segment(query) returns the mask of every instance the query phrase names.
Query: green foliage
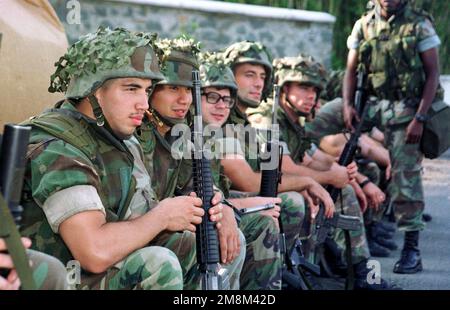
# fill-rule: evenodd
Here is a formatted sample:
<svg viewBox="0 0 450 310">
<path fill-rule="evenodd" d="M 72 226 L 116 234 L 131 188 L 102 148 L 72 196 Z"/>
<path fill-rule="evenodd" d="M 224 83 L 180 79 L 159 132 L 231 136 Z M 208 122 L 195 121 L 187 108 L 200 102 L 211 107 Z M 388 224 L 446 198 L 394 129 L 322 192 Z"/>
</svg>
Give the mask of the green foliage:
<svg viewBox="0 0 450 310">
<path fill-rule="evenodd" d="M 333 69 L 340 69 L 344 68 L 347 54 L 346 40 L 351 31 L 354 22 L 362 15 L 365 10 L 367 2 L 366 0 L 270 0 L 225 0 L 225 2 L 229 2 L 250 4 L 307 10 L 324 11 L 336 16 L 336 22 L 334 26 L 332 65 Z M 449 17 L 450 13 L 450 8 L 448 0 L 411 0 L 417 8 L 421 8 L 432 14 L 435 20 L 435 24 L 436 30 L 443 44 L 439 48 L 440 53 L 441 73 L 450 74 L 450 60 L 447 56 L 450 52 L 450 21 Z"/>
</svg>

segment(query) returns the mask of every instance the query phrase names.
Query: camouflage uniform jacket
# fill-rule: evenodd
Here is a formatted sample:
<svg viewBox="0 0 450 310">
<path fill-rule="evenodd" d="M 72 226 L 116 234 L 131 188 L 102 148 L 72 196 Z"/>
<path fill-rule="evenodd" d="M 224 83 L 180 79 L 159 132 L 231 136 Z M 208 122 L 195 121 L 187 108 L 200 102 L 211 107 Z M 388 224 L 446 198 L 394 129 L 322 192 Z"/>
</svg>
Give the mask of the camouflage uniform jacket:
<svg viewBox="0 0 450 310">
<path fill-rule="evenodd" d="M 27 166 L 22 197 L 22 203 L 24 207 L 22 233 L 34 239 L 33 248 L 53 255 L 65 263 L 73 257 L 58 233 L 59 224 L 69 217 L 80 212 L 90 210 L 99 210 L 105 213 L 107 222 L 112 222 L 124 218 L 129 206 L 130 201 L 136 189 L 136 180 L 132 174 L 133 168 L 133 156 L 123 142 L 119 140 L 103 127 L 98 127 L 95 121 L 87 118 L 75 109 L 71 103 L 64 102 L 61 106 L 46 112 L 26 123 L 32 126 L 31 136 L 27 156 L 29 160 Z M 52 210 L 45 204 L 48 198 L 65 189 L 86 185 L 94 187 L 102 203 L 87 205 L 82 209 L 71 209 L 70 204 Z"/>
<path fill-rule="evenodd" d="M 225 130 L 225 135 L 228 137 L 232 136 L 238 139 L 243 150 L 245 158 L 248 163 L 254 171 L 259 171 L 260 169 L 259 153 L 261 142 L 258 135 L 256 128 L 251 127 L 250 122 L 246 115 L 242 113 L 235 106 L 231 111 L 228 119 L 226 125 L 230 124 L 235 126 L 235 129 L 233 135 L 229 130 Z"/>
</svg>

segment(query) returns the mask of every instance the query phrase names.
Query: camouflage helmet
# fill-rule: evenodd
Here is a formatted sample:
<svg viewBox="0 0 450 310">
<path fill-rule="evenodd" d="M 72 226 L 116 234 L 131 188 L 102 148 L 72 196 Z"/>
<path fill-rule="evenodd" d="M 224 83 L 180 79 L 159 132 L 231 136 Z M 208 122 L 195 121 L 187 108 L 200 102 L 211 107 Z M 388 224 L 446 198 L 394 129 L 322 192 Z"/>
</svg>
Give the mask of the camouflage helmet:
<svg viewBox="0 0 450 310">
<path fill-rule="evenodd" d="M 184 35 L 176 39 L 169 39 L 157 40 L 156 45 L 161 52 L 162 72 L 166 78 L 159 82 L 158 85 L 162 85 L 166 84 L 183 86 L 188 87 L 192 87 L 192 69 L 198 69 L 198 65 L 197 56 L 200 51 L 200 43 L 188 38 Z"/>
<path fill-rule="evenodd" d="M 232 71 L 226 63 L 226 62 L 222 55 L 218 53 L 207 53 L 200 56 L 201 63 L 200 68 L 200 76 L 201 80 L 202 88 L 207 87 L 225 87 L 230 89 L 231 96 L 235 97 L 237 93 L 237 85 Z"/>
<path fill-rule="evenodd" d="M 239 64 L 245 63 L 256 64 L 262 65 L 266 71 L 266 77 L 262 94 L 262 100 L 266 100 L 271 91 L 272 83 L 272 56 L 264 45 L 259 42 L 249 41 L 248 40 L 235 43 L 226 48 L 223 55 L 230 65 L 232 70 L 234 70 L 235 66 Z"/>
<path fill-rule="evenodd" d="M 142 33 L 134 33 L 122 28 L 111 29 L 100 27 L 96 32 L 84 36 L 70 47 L 65 55 L 61 57 L 55 65 L 57 69 L 51 77 L 50 92 L 64 92 L 67 98 L 81 99 L 90 95 L 106 81 L 110 79 L 130 77 L 143 78 L 158 81 L 164 78 L 160 71 L 158 58 L 155 52 L 154 42 L 156 38 L 156 34 Z"/>
<path fill-rule="evenodd" d="M 328 77 L 326 86 L 325 90 L 321 93 L 321 98 L 327 101 L 330 101 L 338 97 L 342 97 L 343 79 L 344 79 L 345 71 L 343 70 L 337 70 L 335 71 L 331 71 Z"/>
<path fill-rule="evenodd" d="M 276 59 L 274 60 L 273 64 L 275 72 L 275 82 L 281 87 L 288 82 L 296 82 L 316 87 L 320 93 L 325 87 L 327 79 L 325 68 L 311 56 L 308 56 L 304 54 L 300 54 L 298 57 L 287 57 Z"/>
</svg>

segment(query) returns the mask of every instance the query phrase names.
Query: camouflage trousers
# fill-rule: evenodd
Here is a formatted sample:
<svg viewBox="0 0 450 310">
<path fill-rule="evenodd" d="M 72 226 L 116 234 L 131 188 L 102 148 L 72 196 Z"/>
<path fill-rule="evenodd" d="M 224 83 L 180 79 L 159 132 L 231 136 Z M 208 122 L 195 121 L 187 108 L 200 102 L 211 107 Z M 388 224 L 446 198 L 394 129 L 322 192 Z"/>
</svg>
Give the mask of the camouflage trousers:
<svg viewBox="0 0 450 310">
<path fill-rule="evenodd" d="M 339 197 L 335 204 L 336 212 L 341 213 L 342 207 L 345 215 L 355 216 L 359 218 L 362 225 L 360 230 L 353 231 L 349 231 L 352 251 L 352 263 L 355 264 L 369 258 L 370 254 L 368 247 L 363 217 L 360 206 L 353 188 L 349 185 L 348 185 L 342 189 L 342 204 Z M 345 262 L 345 234 L 343 229 L 336 229 L 333 236 L 333 239 L 342 251 L 342 258 Z"/>
<path fill-rule="evenodd" d="M 406 144 L 406 131 L 410 121 L 414 118 L 416 107 L 409 106 L 408 102 L 402 101 L 395 101 L 381 100 L 369 107 L 367 126 L 369 128 L 376 126 L 384 132 L 384 143 L 389 152 L 392 167 L 391 170 L 391 179 L 387 189 L 390 199 L 398 227 L 400 231 L 410 231 L 423 230 L 425 226 L 422 217 L 424 206 L 424 198 L 422 182 L 422 165 L 423 155 L 420 150 L 420 144 Z"/>
<path fill-rule="evenodd" d="M 281 220 L 282 218 L 286 239 L 286 246 L 289 251 L 297 238 L 301 241 L 304 258 L 313 263 L 315 259 L 314 257 L 315 253 L 315 245 L 311 237 L 313 232 L 313 226 L 310 218 L 310 209 L 308 208 L 303 196 L 297 192 L 286 192 L 278 195 L 278 197 L 282 198 L 281 213 Z"/>
<path fill-rule="evenodd" d="M 187 231 L 180 233 L 162 233 L 155 238 L 152 242 L 152 244 L 162 246 L 167 248 L 174 252 L 180 263 L 182 269 L 184 289 L 193 290 L 201 289 L 201 275 L 198 267 L 196 253 L 196 238 L 194 233 Z M 240 230 L 239 232 L 241 247 L 241 251 L 238 257 L 230 264 L 222 265 L 223 268 L 227 269 L 230 280 L 230 288 L 237 291 L 240 287 L 239 279 L 244 264 L 246 248 L 246 242 L 244 236 Z"/>
<path fill-rule="evenodd" d="M 176 256 L 173 252 L 166 248 L 155 246 L 149 246 L 137 250 L 118 263 L 113 267 L 108 269 L 105 273 L 99 274 L 83 274 L 81 277 L 81 284 L 76 288 L 81 289 L 113 290 L 124 289 L 159 290 L 179 290 L 183 289 L 183 276 L 181 267 Z"/>
<path fill-rule="evenodd" d="M 241 221 L 239 226 L 245 237 L 247 243 L 245 260 L 240 279 L 241 289 L 248 290 L 257 290 L 264 289 L 277 290 L 281 289 L 281 260 L 279 248 L 279 230 L 277 225 L 273 218 L 259 213 L 254 213 L 242 216 Z"/>
<path fill-rule="evenodd" d="M 424 208 L 424 199 L 421 173 L 423 169 L 421 165 L 423 157 L 418 144 L 406 144 L 406 130 L 410 122 L 414 117 L 416 108 L 408 105 L 406 101 L 395 101 L 381 100 L 369 106 L 367 117 L 364 121 L 366 131 L 375 126 L 384 132 L 385 146 L 389 151 L 391 162 L 391 179 L 387 189 L 399 230 L 404 231 L 424 230 L 425 225 L 422 220 L 422 215 Z M 322 107 L 313 122 L 306 125 L 306 131 L 308 136 L 315 140 L 327 135 L 341 132 L 344 127 L 342 113 L 342 100 L 338 98 L 328 103 Z"/>
<path fill-rule="evenodd" d="M 59 260 L 52 256 L 37 251 L 31 250 L 27 250 L 27 254 L 32 264 L 33 279 L 34 279 L 37 289 L 44 290 L 63 290 L 68 288 L 66 268 Z"/>
</svg>

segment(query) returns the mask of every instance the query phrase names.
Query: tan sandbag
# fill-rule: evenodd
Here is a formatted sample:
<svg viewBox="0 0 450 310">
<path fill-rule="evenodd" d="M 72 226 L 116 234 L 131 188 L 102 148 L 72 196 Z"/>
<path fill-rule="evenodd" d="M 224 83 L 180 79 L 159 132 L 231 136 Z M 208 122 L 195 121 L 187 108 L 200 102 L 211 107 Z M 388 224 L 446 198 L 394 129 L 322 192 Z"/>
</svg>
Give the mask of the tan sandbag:
<svg viewBox="0 0 450 310">
<path fill-rule="evenodd" d="M 5 123 L 17 123 L 39 113 L 46 108 L 50 107 L 57 101 L 64 97 L 60 94 L 49 94 L 48 89 L 51 74 L 55 71 L 54 64 L 67 50 L 68 44 L 64 29 L 55 12 L 48 0 L 0 0 L 0 31 L 2 38 L 0 44 L 0 133 Z"/>
</svg>

